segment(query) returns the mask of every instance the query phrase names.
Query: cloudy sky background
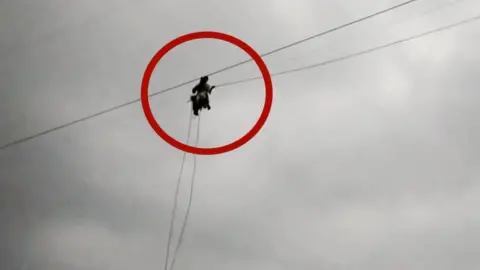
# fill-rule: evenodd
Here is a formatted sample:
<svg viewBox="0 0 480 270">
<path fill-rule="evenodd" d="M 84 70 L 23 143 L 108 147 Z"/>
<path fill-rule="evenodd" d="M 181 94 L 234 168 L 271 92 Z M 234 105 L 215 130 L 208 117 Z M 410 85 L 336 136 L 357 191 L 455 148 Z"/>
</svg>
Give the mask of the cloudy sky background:
<svg viewBox="0 0 480 270">
<path fill-rule="evenodd" d="M 371 270 L 480 269 L 480 125 L 478 119 L 480 112 L 480 26 L 478 22 L 354 59 L 274 79 L 274 104 L 268 121 L 256 138 L 237 151 L 218 156 L 199 156 L 195 194 L 190 221 L 176 269 L 299 269 L 366 269 Z M 64 1 L 2 0 L 0 6 L 0 145 L 140 97 L 140 82 L 148 61 L 162 45 L 179 35 L 200 30 L 222 31 L 240 38 L 262 53 L 402 2 L 398 0 L 362 0 L 242 1 L 208 0 L 204 1 L 104 0 Z M 6 270 L 102 270 L 161 269 L 163 263 L 175 182 L 183 154 L 162 141 L 147 124 L 139 103 L 4 150 L 0 152 L 0 267 Z M 422 0 L 417 3 L 265 58 L 271 72 L 322 61 L 478 15 L 480 4 L 477 0 Z M 220 89 L 212 96 L 212 110 L 202 114 L 200 147 L 219 146 L 239 138 L 255 123 L 261 111 L 265 95 L 261 80 Z M 186 43 L 169 53 L 157 66 L 151 82 L 151 91 L 165 88 L 243 60 L 248 56 L 236 47 L 212 39 Z M 173 136 L 185 142 L 190 111 L 186 101 L 192 86 L 186 86 L 152 99 L 151 104 L 158 122 Z M 210 78 L 213 84 L 260 75 L 257 67 L 251 63 Z M 185 209 L 192 161 L 190 156 L 185 169 L 180 208 Z"/>
</svg>

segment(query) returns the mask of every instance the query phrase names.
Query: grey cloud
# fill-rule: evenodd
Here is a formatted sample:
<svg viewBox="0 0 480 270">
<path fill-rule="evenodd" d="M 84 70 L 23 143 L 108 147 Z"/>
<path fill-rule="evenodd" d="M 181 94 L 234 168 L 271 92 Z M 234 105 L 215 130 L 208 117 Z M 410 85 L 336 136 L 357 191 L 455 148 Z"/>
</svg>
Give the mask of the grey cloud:
<svg viewBox="0 0 480 270">
<path fill-rule="evenodd" d="M 479 228 L 479 159 L 478 90 L 478 24 L 471 25 L 337 64 L 274 79 L 275 102 L 268 122 L 255 139 L 233 153 L 212 157 L 199 157 L 193 209 L 178 263 L 178 269 L 467 269 L 477 269 L 480 264 L 477 257 Z M 152 55 L 166 42 L 180 34 L 200 30 L 219 30 L 242 38 L 260 53 L 394 4 L 399 1 L 304 1 L 287 3 L 275 1 L 180 1 L 165 4 L 157 1 L 127 2 L 93 1 L 71 4 L 50 0 L 41 4 L 25 1 L 1 2 L 0 9 L 7 12 L 9 23 L 0 25 L 0 80 L 0 140 L 5 143 L 138 97 L 142 74 Z M 140 103 L 11 148 L 0 153 L 1 223 L 0 260 L 2 269 L 125 269 L 162 267 L 174 189 L 182 154 L 159 139 L 145 120 Z M 471 16 L 479 5 L 474 1 L 465 0 L 432 14 L 427 13 L 444 2 L 426 1 L 264 59 L 272 72 L 327 59 Z M 230 142 L 248 130 L 259 116 L 264 96 L 262 82 L 253 82 L 218 90 L 212 97 L 213 110 L 202 115 L 200 146 L 212 146 Z M 152 77 L 151 92 L 245 59 L 244 52 L 216 41 L 198 41 L 179 47 L 165 57 Z M 157 120 L 175 138 L 185 141 L 189 114 L 186 101 L 189 90 L 186 86 L 150 101 Z M 216 83 L 258 75 L 257 67 L 250 64 L 211 78 Z M 192 160 L 190 156 L 185 169 L 180 208 L 185 209 Z M 393 23 L 399 29 L 388 31 Z"/>
</svg>

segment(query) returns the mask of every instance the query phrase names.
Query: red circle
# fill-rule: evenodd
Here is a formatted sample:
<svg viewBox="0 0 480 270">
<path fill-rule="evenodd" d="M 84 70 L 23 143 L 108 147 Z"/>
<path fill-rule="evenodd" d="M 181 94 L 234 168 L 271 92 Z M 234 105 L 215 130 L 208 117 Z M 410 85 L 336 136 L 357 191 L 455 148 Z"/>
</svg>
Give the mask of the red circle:
<svg viewBox="0 0 480 270">
<path fill-rule="evenodd" d="M 141 101 L 144 113 L 150 125 L 159 136 L 172 146 L 180 150 L 194 154 L 205 155 L 213 155 L 225 153 L 236 149 L 242 146 L 252 139 L 260 130 L 265 123 L 269 115 L 271 109 L 273 97 L 273 90 L 271 76 L 267 67 L 258 53 L 246 43 L 235 37 L 224 33 L 208 31 L 196 32 L 183 35 L 169 42 L 156 53 L 151 60 L 146 69 L 143 77 L 141 89 Z M 156 121 L 152 113 L 149 102 L 148 89 L 151 76 L 157 64 L 170 50 L 183 43 L 194 40 L 203 38 L 219 39 L 230 43 L 237 46 L 250 55 L 253 59 L 261 71 L 265 86 L 266 96 L 263 110 L 258 120 L 251 130 L 239 139 L 229 144 L 223 146 L 211 148 L 202 148 L 190 146 L 180 142 L 168 135 L 159 125 Z"/>
</svg>

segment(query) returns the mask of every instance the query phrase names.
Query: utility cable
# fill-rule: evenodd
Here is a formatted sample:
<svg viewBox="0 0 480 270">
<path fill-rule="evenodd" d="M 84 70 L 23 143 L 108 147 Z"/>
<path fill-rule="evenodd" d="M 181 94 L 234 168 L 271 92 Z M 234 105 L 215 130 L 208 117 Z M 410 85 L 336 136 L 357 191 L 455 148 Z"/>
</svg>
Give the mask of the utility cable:
<svg viewBox="0 0 480 270">
<path fill-rule="evenodd" d="M 140 98 L 133 100 L 96 113 L 61 125 L 44 131 L 18 140 L 6 144 L 1 146 L 0 150 L 3 150 L 7 148 L 33 139 L 50 133 L 70 126 L 102 115 L 138 102 L 140 101 Z M 333 32 L 366 20 L 401 7 L 415 2 L 420 0 L 411 0 L 404 2 L 383 10 L 364 17 L 350 22 L 320 33 L 286 45 L 263 54 L 260 56 L 267 56 L 280 51 L 291 47 L 310 40 Z M 188 81 L 156 92 L 149 95 L 149 98 L 178 88 L 194 82 L 199 78 L 195 78 Z M 248 59 L 233 65 L 231 65 L 211 73 L 207 76 L 211 76 L 244 64 L 254 60 L 252 59 Z"/>
<path fill-rule="evenodd" d="M 292 69 L 288 69 L 280 72 L 272 73 L 271 75 L 272 77 L 301 71 L 327 65 L 346 60 L 377 51 L 402 43 L 440 32 L 471 23 L 480 19 L 480 15 L 452 24 L 438 28 L 415 35 L 392 42 L 353 53 L 340 57 L 329 60 L 322 62 L 300 67 Z M 218 83 L 217 88 L 222 87 L 234 85 L 248 82 L 263 79 L 263 77 L 259 76 L 241 80 L 219 84 Z"/>
</svg>

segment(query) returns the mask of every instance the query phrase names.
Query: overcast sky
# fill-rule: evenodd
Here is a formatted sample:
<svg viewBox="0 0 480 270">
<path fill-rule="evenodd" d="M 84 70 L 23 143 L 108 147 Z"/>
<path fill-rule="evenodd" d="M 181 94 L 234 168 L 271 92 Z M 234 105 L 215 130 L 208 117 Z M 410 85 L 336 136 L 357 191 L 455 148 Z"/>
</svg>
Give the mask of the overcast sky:
<svg viewBox="0 0 480 270">
<path fill-rule="evenodd" d="M 480 268 L 480 91 L 480 23 L 475 23 L 329 66 L 274 78 L 274 103 L 267 123 L 255 138 L 240 149 L 222 156 L 199 156 L 191 217 L 176 269 L 349 270 L 475 270 Z M 51 0 L 4 0 L 0 4 L 0 145 L 56 126 L 139 97 L 142 75 L 149 60 L 165 43 L 182 34 L 202 30 L 220 31 L 237 36 L 262 53 L 402 2 L 398 0 L 242 0 L 167 1 L 151 0 L 93 0 L 73 1 Z M 0 151 L 0 266 L 1 270 L 109 270 L 162 269 L 176 178 L 180 169 L 182 153 L 161 140 L 148 125 L 139 103 Z M 327 60 L 480 14 L 479 0 L 421 0 L 409 6 L 264 58 L 271 72 Z M 202 112 L 200 147 L 223 145 L 239 138 L 253 126 L 261 112 L 265 96 L 262 80 L 218 89 L 211 97 L 212 111 Z M 214 40 L 201 40 L 182 45 L 171 52 L 158 64 L 149 87 L 153 92 L 205 74 L 246 59 L 247 54 L 232 45 Z M 193 84 L 151 99 L 151 106 L 158 122 L 174 137 L 185 142 L 190 112 L 186 101 Z M 252 62 L 210 78 L 213 85 L 261 74 Z M 180 209 L 185 209 L 193 160 L 189 155 L 182 187 Z"/>
</svg>

